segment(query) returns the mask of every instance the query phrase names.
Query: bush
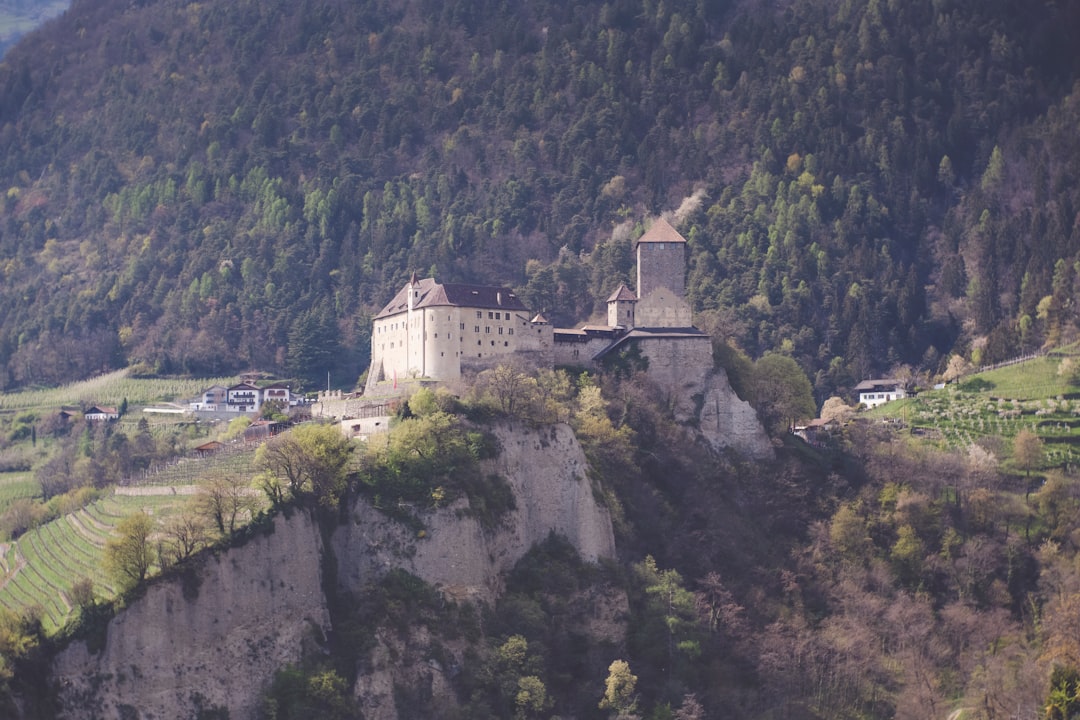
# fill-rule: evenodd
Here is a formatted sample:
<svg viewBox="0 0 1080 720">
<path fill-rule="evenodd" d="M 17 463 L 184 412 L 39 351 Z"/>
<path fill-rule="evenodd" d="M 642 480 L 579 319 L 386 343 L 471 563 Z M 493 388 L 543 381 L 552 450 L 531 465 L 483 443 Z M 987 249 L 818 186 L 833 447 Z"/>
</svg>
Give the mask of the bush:
<svg viewBox="0 0 1080 720">
<path fill-rule="evenodd" d="M 963 392 L 976 393 L 990 390 L 995 387 L 995 383 L 980 377 L 975 377 L 971 379 L 959 384 L 958 389 Z"/>
</svg>

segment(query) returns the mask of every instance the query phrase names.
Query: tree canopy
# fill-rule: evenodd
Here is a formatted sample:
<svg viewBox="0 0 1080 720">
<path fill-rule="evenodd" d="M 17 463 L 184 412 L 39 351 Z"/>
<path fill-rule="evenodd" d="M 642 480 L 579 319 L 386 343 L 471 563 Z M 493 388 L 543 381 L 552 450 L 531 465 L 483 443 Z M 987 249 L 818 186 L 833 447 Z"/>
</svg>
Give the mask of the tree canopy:
<svg viewBox="0 0 1080 720">
<path fill-rule="evenodd" d="M 108 1 L 75 6 L 8 52 L 0 72 L 0 387 L 55 383 L 132 362 L 159 372 L 221 373 L 252 366 L 303 377 L 311 385 L 350 385 L 367 365 L 369 318 L 414 270 L 444 279 L 515 285 L 527 301 L 560 324 L 587 319 L 614 287 L 633 278 L 632 240 L 648 217 L 668 210 L 689 242 L 688 290 L 694 309 L 722 314 L 731 339 L 753 358 L 771 350 L 789 353 L 810 377 L 819 400 L 902 362 L 937 372 L 953 351 L 978 362 L 1070 339 L 1075 330 L 1080 239 L 1073 218 L 1080 101 L 1072 90 L 1079 59 L 1072 46 L 1077 8 L 1066 2 L 1017 11 L 1013 2 L 840 3 L 798 0 L 773 13 L 751 3 L 631 0 L 576 3 L 449 2 L 181 2 L 127 3 Z"/>
</svg>

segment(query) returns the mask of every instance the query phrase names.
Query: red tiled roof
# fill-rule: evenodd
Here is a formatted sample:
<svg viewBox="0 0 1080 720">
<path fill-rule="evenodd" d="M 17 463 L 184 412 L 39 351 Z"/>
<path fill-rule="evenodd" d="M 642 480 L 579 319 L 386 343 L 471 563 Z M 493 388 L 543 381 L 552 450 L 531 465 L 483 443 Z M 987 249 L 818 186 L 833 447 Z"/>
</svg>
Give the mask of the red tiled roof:
<svg viewBox="0 0 1080 720">
<path fill-rule="evenodd" d="M 418 309 L 441 306 L 471 307 L 512 311 L 527 311 L 526 307 L 510 289 L 501 287 L 463 284 L 437 283 L 433 278 L 425 278 L 417 282 L 412 286 L 419 291 L 420 296 L 414 307 Z M 377 319 L 397 314 L 408 309 L 408 294 L 410 285 L 406 284 L 395 296 L 376 316 Z"/>
<path fill-rule="evenodd" d="M 641 243 L 650 243 L 654 242 L 663 243 L 684 243 L 687 241 L 668 222 L 661 217 L 654 221 L 649 230 L 636 242 Z"/>
<path fill-rule="evenodd" d="M 624 301 L 636 301 L 637 299 L 636 295 L 624 284 L 620 284 L 620 285 L 607 300 L 607 302 Z"/>
</svg>

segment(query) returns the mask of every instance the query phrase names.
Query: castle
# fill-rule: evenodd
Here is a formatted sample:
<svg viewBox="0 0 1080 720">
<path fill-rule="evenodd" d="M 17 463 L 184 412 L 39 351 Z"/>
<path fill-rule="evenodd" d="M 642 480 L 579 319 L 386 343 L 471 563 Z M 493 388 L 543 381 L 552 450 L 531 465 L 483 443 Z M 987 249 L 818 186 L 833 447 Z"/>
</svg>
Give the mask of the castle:
<svg viewBox="0 0 1080 720">
<path fill-rule="evenodd" d="M 646 357 L 663 365 L 677 346 L 692 344 L 695 356 L 703 353 L 711 366 L 711 344 L 707 335 L 693 326 L 691 309 L 685 298 L 686 240 L 666 221 L 658 218 L 636 244 L 637 294 L 622 284 L 607 300 L 607 324 L 568 329 L 555 328 L 539 313 L 533 314 L 511 290 L 492 286 L 442 283 L 414 276 L 373 319 L 371 361 L 364 395 L 397 394 L 398 383 L 410 379 L 453 381 L 467 374 L 510 362 L 536 367 L 571 366 L 593 367 L 610 354 L 636 344 Z M 665 348 L 658 357 L 649 347 Z"/>
</svg>

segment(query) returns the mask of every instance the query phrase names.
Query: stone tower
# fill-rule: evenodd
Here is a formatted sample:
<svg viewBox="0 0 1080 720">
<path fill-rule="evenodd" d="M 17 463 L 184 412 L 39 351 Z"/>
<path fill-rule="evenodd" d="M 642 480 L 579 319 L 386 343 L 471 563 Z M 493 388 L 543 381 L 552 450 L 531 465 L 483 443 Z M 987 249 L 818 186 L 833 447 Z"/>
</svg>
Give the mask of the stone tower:
<svg viewBox="0 0 1080 720">
<path fill-rule="evenodd" d="M 692 313 L 685 297 L 686 241 L 664 218 L 658 218 L 637 243 L 637 303 L 634 313 L 635 327 L 652 328 L 688 328 L 692 326 Z"/>
<path fill-rule="evenodd" d="M 686 248 L 686 241 L 664 218 L 658 218 L 649 229 L 638 241 L 636 246 L 637 258 L 637 298 L 644 298 L 655 290 L 665 288 L 679 298 L 685 298 Z"/>
</svg>

